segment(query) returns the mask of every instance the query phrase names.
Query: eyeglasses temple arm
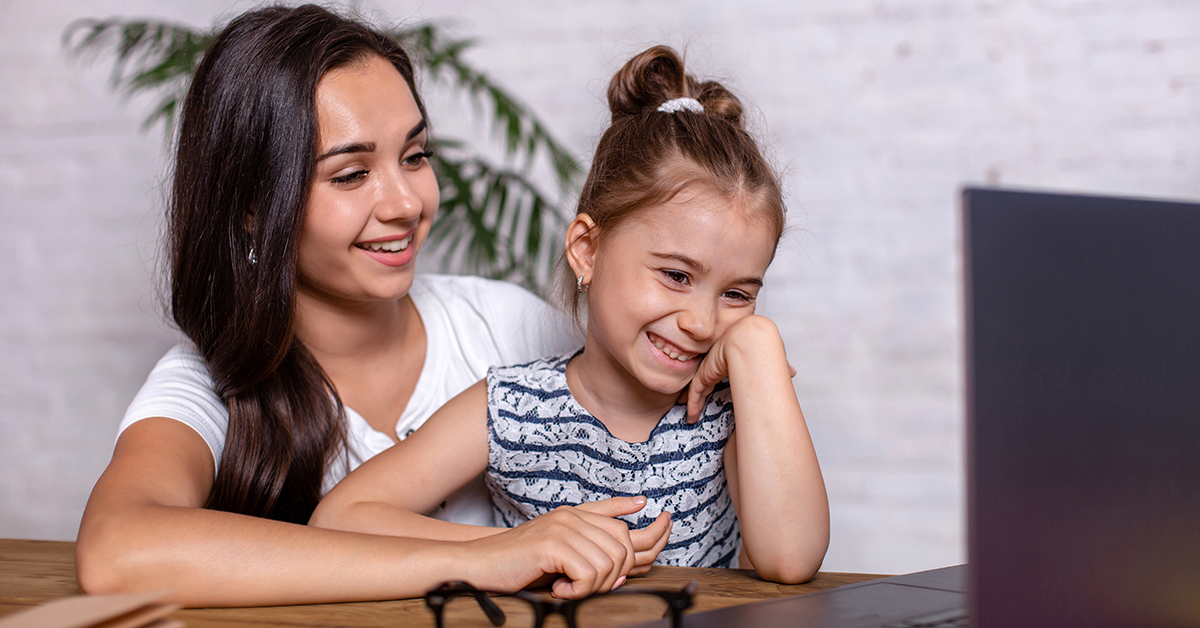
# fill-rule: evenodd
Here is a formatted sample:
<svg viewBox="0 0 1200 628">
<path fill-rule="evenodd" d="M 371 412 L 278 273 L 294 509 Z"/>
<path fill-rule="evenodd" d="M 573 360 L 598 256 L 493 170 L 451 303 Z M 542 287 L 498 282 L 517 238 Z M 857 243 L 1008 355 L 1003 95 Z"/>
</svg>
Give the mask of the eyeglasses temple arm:
<svg viewBox="0 0 1200 628">
<path fill-rule="evenodd" d="M 506 615 L 487 593 L 480 591 L 473 592 L 475 598 L 492 624 L 498 627 L 504 625 L 506 620 Z"/>
</svg>

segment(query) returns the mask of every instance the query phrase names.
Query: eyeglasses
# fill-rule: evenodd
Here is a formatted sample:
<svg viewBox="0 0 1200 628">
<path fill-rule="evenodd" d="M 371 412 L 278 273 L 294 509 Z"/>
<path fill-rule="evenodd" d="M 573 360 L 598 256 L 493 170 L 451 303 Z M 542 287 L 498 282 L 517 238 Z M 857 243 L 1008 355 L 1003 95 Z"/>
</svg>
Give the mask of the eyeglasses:
<svg viewBox="0 0 1200 628">
<path fill-rule="evenodd" d="M 671 628 L 680 628 L 682 612 L 691 606 L 697 581 L 692 581 L 681 590 L 658 590 L 625 588 L 576 600 L 554 600 L 523 590 L 509 595 L 500 595 L 480 590 L 464 582 L 448 582 L 429 592 L 425 597 L 426 603 L 435 615 L 438 628 L 498 627 L 513 628 L 540 628 L 548 615 L 557 614 L 562 615 L 568 628 L 593 628 L 637 623 L 671 617 Z"/>
</svg>

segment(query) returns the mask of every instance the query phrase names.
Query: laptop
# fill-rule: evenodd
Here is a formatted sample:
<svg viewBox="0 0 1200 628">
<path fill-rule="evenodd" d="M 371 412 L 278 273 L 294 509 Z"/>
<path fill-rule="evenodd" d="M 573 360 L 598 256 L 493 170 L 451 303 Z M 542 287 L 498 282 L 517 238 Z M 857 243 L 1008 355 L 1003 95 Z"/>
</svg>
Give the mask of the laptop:
<svg viewBox="0 0 1200 628">
<path fill-rule="evenodd" d="M 975 628 L 1200 626 L 1200 204 L 1162 201 L 972 188 L 962 192 L 963 259 L 968 439 L 968 565 L 887 578 L 815 593 L 688 615 L 683 624 L 689 628 L 728 626 L 807 626 L 828 628 L 969 625 Z"/>
</svg>

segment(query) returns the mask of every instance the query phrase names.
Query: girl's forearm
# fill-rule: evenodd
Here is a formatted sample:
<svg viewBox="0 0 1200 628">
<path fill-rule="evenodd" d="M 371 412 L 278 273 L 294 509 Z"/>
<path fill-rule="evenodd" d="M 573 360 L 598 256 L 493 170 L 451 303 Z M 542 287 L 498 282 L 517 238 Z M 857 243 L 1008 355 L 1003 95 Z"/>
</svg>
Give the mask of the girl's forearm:
<svg viewBox="0 0 1200 628">
<path fill-rule="evenodd" d="M 757 325 L 752 342 L 730 347 L 727 354 L 737 425 L 734 440 L 734 478 L 745 552 L 763 578 L 783 582 L 801 582 L 811 578 L 820 566 L 828 545 L 829 531 L 828 501 L 822 476 L 811 438 L 794 390 L 783 344 L 774 325 Z"/>
<path fill-rule="evenodd" d="M 448 541 L 462 541 L 473 540 L 498 533 L 503 529 L 448 522 L 428 517 L 388 503 L 373 501 L 366 501 L 338 504 L 328 499 L 320 503 L 309 522 L 310 526 L 329 529 L 380 535 L 412 537 Z"/>
</svg>

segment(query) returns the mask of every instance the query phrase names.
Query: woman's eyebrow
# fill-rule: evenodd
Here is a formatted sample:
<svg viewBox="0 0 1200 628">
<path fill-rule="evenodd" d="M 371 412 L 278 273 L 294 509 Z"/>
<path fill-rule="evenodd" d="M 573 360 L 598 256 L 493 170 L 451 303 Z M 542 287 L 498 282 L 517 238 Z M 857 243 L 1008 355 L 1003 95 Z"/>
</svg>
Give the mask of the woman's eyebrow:
<svg viewBox="0 0 1200 628">
<path fill-rule="evenodd" d="M 319 162 L 327 158 L 338 155 L 354 153 L 372 152 L 376 149 L 376 144 L 372 142 L 366 143 L 354 143 L 337 146 L 331 149 L 325 153 L 317 157 L 316 161 Z"/>
<path fill-rule="evenodd" d="M 376 144 L 372 142 L 365 143 L 353 143 L 337 146 L 317 157 L 316 161 L 319 162 L 327 158 L 343 154 L 369 152 L 373 152 L 376 148 Z M 405 141 L 409 141 L 425 130 L 427 126 L 426 119 L 422 119 L 406 134 Z"/>
<path fill-rule="evenodd" d="M 412 139 L 426 129 L 427 125 L 427 121 L 423 118 L 406 134 L 405 142 Z"/>
</svg>

